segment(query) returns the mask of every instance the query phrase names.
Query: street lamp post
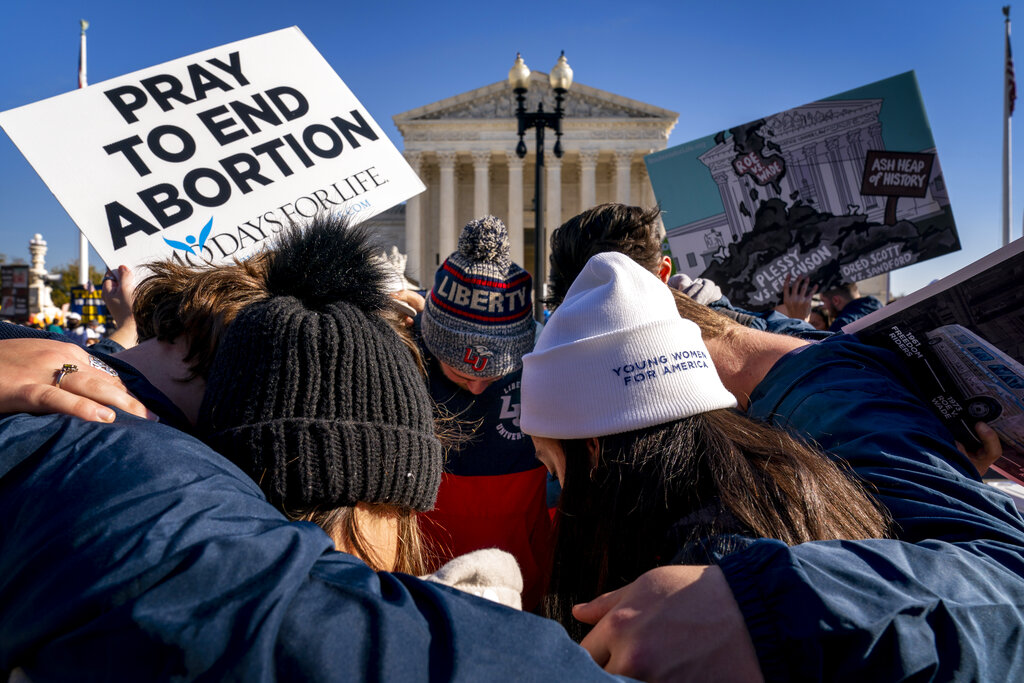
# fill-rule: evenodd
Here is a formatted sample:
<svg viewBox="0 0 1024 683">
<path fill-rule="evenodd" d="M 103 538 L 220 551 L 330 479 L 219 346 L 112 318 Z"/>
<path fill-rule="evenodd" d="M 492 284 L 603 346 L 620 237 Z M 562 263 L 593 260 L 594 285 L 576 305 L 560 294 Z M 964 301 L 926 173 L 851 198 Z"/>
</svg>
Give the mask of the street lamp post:
<svg viewBox="0 0 1024 683">
<path fill-rule="evenodd" d="M 562 130 L 561 124 L 564 114 L 562 106 L 565 96 L 572 84 L 573 73 L 563 52 L 549 74 L 549 82 L 555 93 L 555 112 L 544 112 L 543 100 L 539 102 L 537 112 L 527 112 L 525 106 L 525 95 L 529 87 L 530 71 L 518 53 L 508 78 L 517 100 L 518 142 L 516 153 L 519 158 L 524 158 L 528 152 L 523 138 L 526 131 L 533 127 L 536 132 L 535 189 L 534 207 L 535 225 L 534 310 L 536 319 L 543 323 L 544 251 L 545 244 L 542 187 L 544 163 L 544 142 L 545 128 L 552 128 L 557 136 L 553 152 L 558 159 L 563 155 L 561 143 Z"/>
</svg>

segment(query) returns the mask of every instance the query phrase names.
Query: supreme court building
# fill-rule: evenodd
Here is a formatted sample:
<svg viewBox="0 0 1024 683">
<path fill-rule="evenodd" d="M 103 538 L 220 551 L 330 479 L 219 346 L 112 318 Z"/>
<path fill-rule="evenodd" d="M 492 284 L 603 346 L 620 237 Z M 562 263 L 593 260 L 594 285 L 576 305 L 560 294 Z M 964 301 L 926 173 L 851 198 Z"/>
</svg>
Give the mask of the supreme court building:
<svg viewBox="0 0 1024 683">
<path fill-rule="evenodd" d="M 429 288 L 435 268 L 455 249 L 463 225 L 471 219 L 490 213 L 502 218 L 510 231 L 512 260 L 532 272 L 534 268 L 534 218 L 535 132 L 530 129 L 524 138 L 529 154 L 522 160 L 514 152 L 518 141 L 514 94 L 505 80 L 395 115 L 393 119 L 404 139 L 404 156 L 428 188 L 404 206 L 404 239 L 395 241 L 408 256 L 406 275 Z M 560 160 L 551 152 L 556 138 L 552 130 L 545 131 L 544 225 L 548 235 L 565 220 L 593 205 L 613 201 L 651 206 L 655 201 L 642 157 L 665 147 L 679 114 L 574 82 L 565 99 L 562 144 L 565 154 Z M 533 71 L 527 98 L 527 111 L 535 111 L 542 97 L 546 111 L 554 111 L 554 96 L 546 73 Z M 402 212 L 390 211 L 392 221 Z"/>
</svg>

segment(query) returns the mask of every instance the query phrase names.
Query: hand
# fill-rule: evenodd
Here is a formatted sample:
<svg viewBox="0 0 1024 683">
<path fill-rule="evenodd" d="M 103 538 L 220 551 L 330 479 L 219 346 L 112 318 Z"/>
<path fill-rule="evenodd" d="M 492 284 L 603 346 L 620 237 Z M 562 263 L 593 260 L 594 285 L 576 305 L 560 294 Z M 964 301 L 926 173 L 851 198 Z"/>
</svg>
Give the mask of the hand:
<svg viewBox="0 0 1024 683">
<path fill-rule="evenodd" d="M 134 295 L 134 274 L 128 266 L 120 265 L 116 271 L 108 270 L 103 279 L 101 287 L 104 302 L 119 328 L 129 319 L 133 317 L 132 310 Z"/>
<path fill-rule="evenodd" d="M 706 306 L 722 299 L 722 290 L 713 281 L 703 278 L 692 279 L 685 274 L 680 273 L 669 278 L 667 285 L 685 294 L 698 303 Z"/>
<path fill-rule="evenodd" d="M 991 466 L 1002 456 L 1003 448 L 997 433 L 984 422 L 977 422 L 974 428 L 975 432 L 982 444 L 981 448 L 973 452 L 968 452 L 965 446 L 959 442 L 955 442 L 958 449 L 968 458 L 978 471 L 979 476 L 983 476 Z"/>
<path fill-rule="evenodd" d="M 714 566 L 665 566 L 649 571 L 627 586 L 575 607 L 572 614 L 582 622 L 596 625 L 580 644 L 609 672 L 649 681 L 759 681 L 763 679 L 755 651 L 743 617 L 721 570 Z"/>
<path fill-rule="evenodd" d="M 783 305 L 784 313 L 790 317 L 808 322 L 809 320 L 813 296 L 818 292 L 818 284 L 809 289 L 810 281 L 808 277 L 804 276 L 799 277 L 794 280 L 787 273 L 783 289 Z"/>
<path fill-rule="evenodd" d="M 132 309 L 134 298 L 134 274 L 128 266 L 120 265 L 116 272 L 108 270 L 103 279 L 102 286 L 103 299 L 117 326 L 117 330 L 108 336 L 125 348 L 131 348 L 137 344 L 137 331 Z"/>
<path fill-rule="evenodd" d="M 43 339 L 12 339 L 0 341 L 0 366 L 4 379 L 0 384 L 0 412 L 4 413 L 67 414 L 89 421 L 112 422 L 115 417 L 115 412 L 106 406 L 113 406 L 143 418 L 153 417 L 144 405 L 128 393 L 120 379 L 90 365 L 88 352 L 75 344 Z M 77 365 L 79 371 L 65 374 L 59 389 L 55 384 L 57 371 L 65 362 Z"/>
<path fill-rule="evenodd" d="M 410 311 L 403 309 L 403 312 L 407 313 L 404 321 L 407 327 L 413 325 L 413 317 L 407 314 L 417 315 L 423 311 L 425 307 L 425 298 L 415 291 L 406 289 L 397 291 L 391 293 L 392 298 L 409 306 L 412 310 Z"/>
</svg>

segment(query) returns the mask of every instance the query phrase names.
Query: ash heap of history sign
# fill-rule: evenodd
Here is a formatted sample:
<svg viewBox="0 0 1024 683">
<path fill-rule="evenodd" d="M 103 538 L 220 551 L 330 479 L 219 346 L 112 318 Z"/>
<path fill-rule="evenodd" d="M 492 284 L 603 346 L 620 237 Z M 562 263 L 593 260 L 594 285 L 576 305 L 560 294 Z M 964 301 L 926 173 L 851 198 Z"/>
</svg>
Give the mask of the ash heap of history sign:
<svg viewBox="0 0 1024 683">
<path fill-rule="evenodd" d="M 960 245 L 940 167 L 915 76 L 909 72 L 647 156 L 649 176 L 663 213 L 669 247 L 678 271 L 714 280 L 734 303 L 759 311 L 779 304 L 786 275 L 807 275 L 824 289 L 845 282 L 858 281 L 960 249 Z"/>
<path fill-rule="evenodd" d="M 193 264 L 243 258 L 266 246 L 266 241 L 284 227 L 323 213 L 344 213 L 358 220 L 368 218 L 424 190 L 422 183 L 378 125 L 303 34 L 293 27 L 199 53 L 0 114 L 0 122 L 107 264 L 135 266 L 174 255 Z"/>
</svg>

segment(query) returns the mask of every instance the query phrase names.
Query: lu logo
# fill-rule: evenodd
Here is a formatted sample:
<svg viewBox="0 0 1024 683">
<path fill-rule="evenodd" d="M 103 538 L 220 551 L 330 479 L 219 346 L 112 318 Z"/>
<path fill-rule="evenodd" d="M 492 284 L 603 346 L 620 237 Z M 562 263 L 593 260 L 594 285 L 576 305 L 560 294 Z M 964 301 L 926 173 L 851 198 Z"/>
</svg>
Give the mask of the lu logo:
<svg viewBox="0 0 1024 683">
<path fill-rule="evenodd" d="M 512 396 L 506 395 L 501 396 L 502 407 L 499 415 L 499 419 L 511 419 L 514 426 L 518 428 L 520 427 L 521 403 L 512 404 Z"/>
<path fill-rule="evenodd" d="M 184 243 L 179 241 L 163 238 L 166 243 L 173 248 L 188 252 L 199 257 L 212 229 L 213 216 L 210 219 L 200 232 L 198 243 L 195 237 L 191 235 L 186 236 Z M 194 248 L 198 246 L 199 254 L 195 252 Z"/>
<path fill-rule="evenodd" d="M 493 352 L 481 345 L 471 346 L 466 347 L 463 361 L 468 364 L 475 372 L 480 372 L 484 370 L 491 356 L 493 356 Z"/>
</svg>

